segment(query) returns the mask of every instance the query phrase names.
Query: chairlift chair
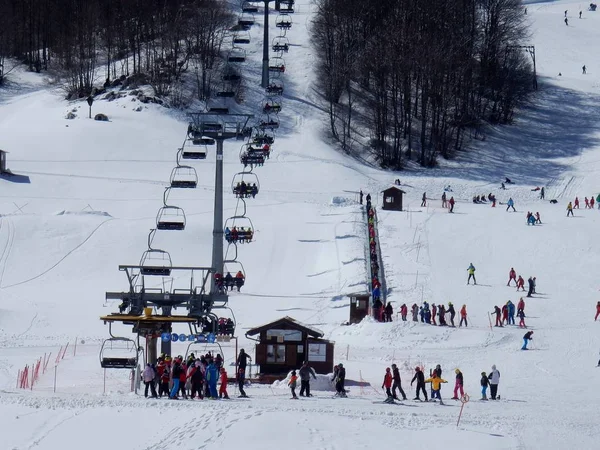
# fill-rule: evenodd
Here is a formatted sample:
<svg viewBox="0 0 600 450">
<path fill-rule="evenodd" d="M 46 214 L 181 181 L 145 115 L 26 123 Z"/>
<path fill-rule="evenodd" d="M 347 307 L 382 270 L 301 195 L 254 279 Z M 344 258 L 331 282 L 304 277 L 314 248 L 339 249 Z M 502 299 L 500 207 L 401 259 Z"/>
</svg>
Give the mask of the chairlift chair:
<svg viewBox="0 0 600 450">
<path fill-rule="evenodd" d="M 267 99 L 264 104 L 263 109 L 264 114 L 269 114 L 273 113 L 278 114 L 281 110 L 281 105 L 277 102 L 271 99 Z"/>
<path fill-rule="evenodd" d="M 276 27 L 279 28 L 283 30 L 287 30 L 291 29 L 292 24 L 292 20 L 290 16 L 286 14 L 281 14 L 277 16 L 276 21 Z M 280 12 L 285 12 L 281 10 L 280 10 Z"/>
<path fill-rule="evenodd" d="M 192 166 L 179 165 L 172 169 L 170 180 L 170 186 L 173 188 L 197 188 L 198 178 L 196 171 Z"/>
<path fill-rule="evenodd" d="M 258 7 L 254 5 L 253 5 L 248 1 L 243 1 L 242 4 L 242 11 L 245 13 L 253 14 L 258 12 Z"/>
<path fill-rule="evenodd" d="M 293 1 L 286 1 L 288 2 L 281 1 L 279 12 L 281 14 L 292 14 L 295 12 L 293 7 L 294 3 Z"/>
<path fill-rule="evenodd" d="M 148 236 L 148 248 L 141 256 L 139 265 L 141 275 L 156 276 L 170 276 L 172 267 L 172 262 L 169 252 L 162 250 L 153 248 L 151 244 L 157 229 L 151 229 Z"/>
<path fill-rule="evenodd" d="M 257 195 L 260 190 L 260 185 L 259 180 L 256 174 L 252 172 L 241 172 L 234 175 L 232 182 L 232 191 L 234 195 L 238 198 L 253 198 Z"/>
<path fill-rule="evenodd" d="M 287 37 L 283 36 L 278 36 L 273 39 L 272 46 L 272 50 L 276 52 L 286 52 L 286 54 L 289 50 L 289 40 Z"/>
<path fill-rule="evenodd" d="M 216 94 L 217 97 L 222 98 L 233 98 L 236 96 L 236 92 L 231 90 L 224 90 L 222 91 L 218 91 Z M 210 109 L 209 107 L 209 112 L 214 112 Z"/>
<path fill-rule="evenodd" d="M 261 145 L 267 144 L 271 145 L 274 143 L 275 139 L 273 132 L 270 132 L 266 130 L 260 130 L 262 131 L 258 132 L 253 136 L 252 141 L 253 144 L 263 146 Z"/>
<path fill-rule="evenodd" d="M 225 260 L 224 262 L 222 274 L 223 274 L 223 286 L 225 291 L 233 291 L 235 287 L 238 293 L 239 292 L 244 285 L 246 278 L 246 273 L 243 266 L 240 261 L 234 260 Z"/>
<path fill-rule="evenodd" d="M 269 119 L 267 120 L 263 120 L 259 122 L 258 127 L 261 129 L 268 129 L 272 130 L 280 128 L 279 127 L 279 122 L 273 119 Z"/>
<path fill-rule="evenodd" d="M 229 113 L 229 109 L 228 107 L 216 106 L 211 106 L 209 107 L 208 108 L 208 112 L 218 114 L 227 114 Z"/>
<path fill-rule="evenodd" d="M 238 20 L 238 25 L 244 29 L 246 30 L 248 29 L 255 24 L 255 20 L 253 15 L 251 14 L 245 14 L 243 13 L 241 17 Z"/>
<path fill-rule="evenodd" d="M 259 145 L 252 143 L 248 143 L 243 145 L 241 150 L 240 155 L 244 155 L 245 154 L 251 156 L 262 155 L 264 159 L 268 159 L 270 155 L 271 149 L 271 145 L 267 143 L 261 144 L 263 145 Z"/>
<path fill-rule="evenodd" d="M 265 91 L 268 96 L 279 96 L 283 94 L 283 90 L 284 90 L 283 84 L 279 82 L 280 83 L 272 83 L 268 85 L 265 89 Z"/>
<path fill-rule="evenodd" d="M 237 63 L 245 62 L 246 58 L 246 52 L 242 49 L 235 47 L 234 47 L 228 56 L 228 62 Z"/>
<path fill-rule="evenodd" d="M 232 71 L 228 72 L 226 72 L 223 76 L 223 80 L 225 81 L 232 82 L 236 82 L 241 80 L 241 75 L 238 74 Z"/>
<path fill-rule="evenodd" d="M 137 367 L 139 358 L 137 344 L 131 338 L 117 337 L 112 337 L 103 341 L 99 356 L 101 367 L 107 369 L 134 369 Z M 113 348 L 116 343 L 118 347 L 118 349 Z"/>
<path fill-rule="evenodd" d="M 169 187 L 165 189 L 163 196 L 163 207 L 160 208 L 157 214 L 156 221 L 156 228 L 159 230 L 184 230 L 186 222 L 185 214 L 182 208 L 167 204 L 167 200 L 168 194 L 171 188 Z"/>
<path fill-rule="evenodd" d="M 276 56 L 278 57 L 275 57 L 271 58 L 269 65 L 269 70 L 270 72 L 279 73 L 284 73 L 285 71 L 285 63 L 282 57 Z"/>
<path fill-rule="evenodd" d="M 200 138 L 196 139 L 188 139 L 185 141 L 181 151 L 181 159 L 206 159 L 207 155 L 207 147 L 206 149 L 207 142 L 205 138 Z"/>
<path fill-rule="evenodd" d="M 224 228 L 224 237 L 227 242 L 232 244 L 253 242 L 254 237 L 254 231 L 255 229 L 250 219 L 245 216 L 233 216 L 226 220 Z"/>
<path fill-rule="evenodd" d="M 233 44 L 240 44 L 244 45 L 246 44 L 250 44 L 251 40 L 250 33 L 246 31 L 247 32 L 241 33 L 238 32 L 234 34 L 233 39 Z"/>
</svg>

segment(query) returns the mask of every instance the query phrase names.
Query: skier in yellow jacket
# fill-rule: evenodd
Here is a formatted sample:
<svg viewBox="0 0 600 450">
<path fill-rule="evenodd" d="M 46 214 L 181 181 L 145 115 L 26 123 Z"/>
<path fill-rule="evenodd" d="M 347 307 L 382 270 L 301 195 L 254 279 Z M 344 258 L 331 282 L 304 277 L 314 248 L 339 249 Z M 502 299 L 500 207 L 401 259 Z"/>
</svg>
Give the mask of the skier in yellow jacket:
<svg viewBox="0 0 600 450">
<path fill-rule="evenodd" d="M 432 393 L 431 400 L 436 401 L 434 400 L 436 397 L 440 400 L 440 404 L 443 404 L 440 393 L 442 383 L 447 383 L 447 381 L 438 376 L 436 371 L 434 371 L 431 377 L 425 380 L 425 383 L 429 383 L 428 382 L 432 383 Z"/>
</svg>

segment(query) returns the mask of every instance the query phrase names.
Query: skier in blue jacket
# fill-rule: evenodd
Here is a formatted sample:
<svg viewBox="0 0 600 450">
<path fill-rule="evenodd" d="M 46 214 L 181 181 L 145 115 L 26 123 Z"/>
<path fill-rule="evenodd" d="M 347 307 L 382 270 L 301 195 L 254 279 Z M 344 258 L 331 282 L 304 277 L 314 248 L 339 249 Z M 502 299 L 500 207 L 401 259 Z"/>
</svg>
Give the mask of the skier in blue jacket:
<svg viewBox="0 0 600 450">
<path fill-rule="evenodd" d="M 218 398 L 217 386 L 217 382 L 219 377 L 218 370 L 217 366 L 211 361 L 207 368 L 206 375 L 207 380 L 211 398 L 216 399 Z"/>
<path fill-rule="evenodd" d="M 514 321 L 515 311 L 515 305 L 510 300 L 507 302 L 508 312 L 508 322 L 509 326 L 510 324 L 515 325 L 515 319 Z"/>
<path fill-rule="evenodd" d="M 507 210 L 508 212 L 511 207 L 515 213 L 516 211 L 516 209 L 514 207 L 514 202 L 512 198 L 512 197 L 508 199 L 507 206 L 506 212 Z"/>
</svg>

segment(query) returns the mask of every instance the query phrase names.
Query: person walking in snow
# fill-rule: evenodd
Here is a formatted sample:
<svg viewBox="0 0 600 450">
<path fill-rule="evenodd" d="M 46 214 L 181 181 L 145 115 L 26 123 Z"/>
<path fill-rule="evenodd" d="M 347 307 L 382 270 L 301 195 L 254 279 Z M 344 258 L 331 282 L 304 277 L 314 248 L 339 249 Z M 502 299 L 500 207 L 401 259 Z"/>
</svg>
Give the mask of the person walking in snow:
<svg viewBox="0 0 600 450">
<path fill-rule="evenodd" d="M 446 208 L 447 206 L 447 201 L 446 192 L 443 192 L 442 197 L 442 208 Z"/>
<path fill-rule="evenodd" d="M 426 192 L 424 192 L 422 196 L 422 200 L 421 207 L 426 207 L 426 200 L 427 200 L 426 196 Z"/>
<path fill-rule="evenodd" d="M 516 211 L 516 210 L 514 206 L 514 200 L 510 197 L 507 203 L 507 207 L 506 211 L 508 212 L 511 207 L 515 213 Z"/>
<path fill-rule="evenodd" d="M 522 328 L 527 328 L 527 327 L 525 323 L 525 314 L 523 309 L 519 309 L 516 316 L 520 318 L 519 327 Z"/>
<path fill-rule="evenodd" d="M 388 302 L 385 307 L 384 310 L 384 322 L 392 322 L 393 320 L 393 308 L 391 302 Z"/>
<path fill-rule="evenodd" d="M 575 197 L 573 208 L 575 209 L 579 209 L 580 202 L 579 201 L 578 197 Z"/>
<path fill-rule="evenodd" d="M 360 190 L 359 195 L 359 199 L 361 206 L 363 203 L 363 197 L 364 195 L 362 190 Z"/>
<path fill-rule="evenodd" d="M 521 275 L 519 275 L 517 281 L 517 293 L 521 288 L 524 292 L 525 291 L 524 286 L 524 280 Z"/>
<path fill-rule="evenodd" d="M 489 385 L 489 380 L 487 375 L 486 372 L 482 372 L 481 375 L 481 381 L 480 379 L 482 397 L 481 400 L 487 400 L 486 392 Z"/>
<path fill-rule="evenodd" d="M 508 304 L 504 304 L 501 310 L 502 312 L 502 323 L 505 325 L 509 324 L 508 323 Z"/>
<path fill-rule="evenodd" d="M 492 370 L 488 377 L 490 385 L 490 389 L 491 399 L 496 401 L 498 387 L 500 379 L 500 372 L 497 370 L 496 365 L 492 365 Z"/>
<path fill-rule="evenodd" d="M 240 396 L 238 397 L 246 398 L 248 397 L 244 390 L 245 380 L 245 370 L 239 367 L 237 377 L 238 384 L 238 388 L 240 392 Z"/>
<path fill-rule="evenodd" d="M 542 224 L 540 214 L 541 213 L 537 212 L 535 214 L 535 223 L 540 224 Z"/>
<path fill-rule="evenodd" d="M 586 74 L 586 67 L 587 66 L 583 65 L 582 70 L 582 74 Z M 580 13 L 580 19 L 581 17 L 581 11 Z"/>
<path fill-rule="evenodd" d="M 528 331 L 523 337 L 523 345 L 521 349 L 522 350 L 527 350 L 527 346 L 528 342 L 529 341 L 533 339 L 532 337 L 533 331 Z"/>
<path fill-rule="evenodd" d="M 593 195 L 590 199 L 590 209 L 594 209 L 594 198 Z M 600 210 L 600 203 L 598 207 Z M 600 195 L 597 196 L 600 197 Z"/>
<path fill-rule="evenodd" d="M 585 209 L 589 209 L 589 201 L 587 197 L 584 197 L 585 207 Z"/>
<path fill-rule="evenodd" d="M 545 188 L 543 187 L 541 187 L 540 194 L 540 199 L 545 199 Z"/>
<path fill-rule="evenodd" d="M 564 21 L 565 25 L 568 26 L 568 18 L 566 17 L 565 16 Z"/>
<path fill-rule="evenodd" d="M 344 385 L 345 379 L 345 375 L 346 371 L 341 362 L 336 366 L 334 366 L 334 372 L 333 376 L 332 381 L 335 381 L 336 395 L 342 397 L 346 397 L 346 393 Z"/>
<path fill-rule="evenodd" d="M 406 304 L 402 304 L 400 311 L 401 317 L 403 322 L 407 320 L 407 308 Z"/>
<path fill-rule="evenodd" d="M 476 285 L 475 270 L 476 270 L 473 264 L 471 262 L 467 270 L 468 272 L 468 280 L 467 284 L 471 284 L 469 283 L 471 279 L 472 278 L 474 282 L 474 285 Z"/>
<path fill-rule="evenodd" d="M 442 326 L 446 326 L 447 324 L 445 318 L 445 314 L 446 312 L 445 307 L 443 304 L 438 306 L 438 315 L 439 325 Z"/>
<path fill-rule="evenodd" d="M 392 364 L 392 374 L 393 380 L 392 391 L 392 395 L 394 399 L 399 399 L 396 394 L 396 389 L 398 389 L 402 397 L 402 400 L 406 400 L 407 398 L 405 393 L 402 388 L 401 383 L 401 378 L 399 372 L 399 370 L 396 364 Z"/>
<path fill-rule="evenodd" d="M 412 311 L 412 319 L 414 322 L 418 322 L 418 316 L 419 308 L 417 304 L 413 304 L 411 309 Z"/>
<path fill-rule="evenodd" d="M 530 276 L 528 280 L 528 290 L 527 297 L 532 297 L 532 295 L 534 291 L 534 287 L 535 287 L 533 278 Z"/>
<path fill-rule="evenodd" d="M 513 281 L 515 281 L 515 285 L 517 285 L 517 278 L 516 280 L 517 275 L 515 270 L 511 266 L 511 269 L 509 273 L 509 279 L 507 285 L 508 286 L 510 286 L 510 282 Z"/>
<path fill-rule="evenodd" d="M 582 17 L 582 11 L 579 11 L 579 19 L 583 18 Z M 583 66 L 583 72 L 585 75 L 585 66 Z"/>
<path fill-rule="evenodd" d="M 438 397 L 440 404 L 444 404 L 441 397 L 441 383 L 447 383 L 447 381 L 438 376 L 437 371 L 434 371 L 431 377 L 425 380 L 425 383 L 431 382 L 432 386 L 432 394 L 431 401 Z"/>
<path fill-rule="evenodd" d="M 496 305 L 495 307 L 494 305 L 494 310 L 491 314 L 496 316 L 495 327 L 502 327 L 501 311 L 500 307 Z"/>
<path fill-rule="evenodd" d="M 595 319 L 593 320 L 597 321 L 597 320 L 600 315 L 600 301 L 599 301 L 596 306 L 596 312 Z"/>
<path fill-rule="evenodd" d="M 457 400 L 463 397 L 464 396 L 463 383 L 464 385 L 463 375 L 460 369 L 456 368 L 455 371 L 456 376 L 455 380 L 454 395 L 451 399 Z M 460 397 L 457 396 L 458 392 L 460 392 Z"/>
<path fill-rule="evenodd" d="M 156 393 L 155 385 L 154 381 L 156 377 L 156 371 L 149 362 L 144 370 L 142 375 L 145 387 L 144 395 L 146 399 L 148 396 L 148 391 L 150 387 L 152 398 L 158 398 L 157 391 Z"/>
<path fill-rule="evenodd" d="M 299 399 L 296 395 L 295 390 L 297 386 L 297 380 L 298 378 L 296 374 L 296 371 L 292 371 L 291 374 L 290 381 L 287 383 L 290 388 L 292 396 L 292 399 Z"/>
<path fill-rule="evenodd" d="M 463 321 L 466 328 L 468 326 L 467 317 L 467 313 L 466 306 L 464 303 L 460 311 L 461 321 L 460 319 L 459 327 L 462 327 L 463 323 Z"/>
<path fill-rule="evenodd" d="M 573 206 L 571 202 L 569 202 L 567 206 L 567 217 L 569 217 L 569 215 L 573 216 Z"/>
<path fill-rule="evenodd" d="M 456 313 L 453 305 L 452 302 L 449 302 L 448 305 L 447 313 L 451 314 L 450 315 L 450 319 L 451 325 L 453 327 L 455 327 L 454 318 Z"/>
<path fill-rule="evenodd" d="M 449 213 L 453 213 L 453 209 L 454 207 L 455 201 L 452 195 L 451 197 L 448 203 L 449 203 L 450 207 L 449 209 Z M 600 195 L 599 196 L 600 198 Z"/>
<path fill-rule="evenodd" d="M 517 308 L 517 312 L 520 311 L 524 311 L 525 306 L 525 302 L 523 298 L 521 297 L 518 303 Z"/>
<path fill-rule="evenodd" d="M 384 379 L 381 388 L 386 390 L 387 400 L 393 400 L 393 396 L 391 391 L 390 389 L 392 385 L 392 381 L 393 379 L 391 371 L 392 370 L 388 367 L 384 376 Z"/>
<path fill-rule="evenodd" d="M 422 391 L 426 402 L 428 401 L 427 393 L 425 387 L 425 380 L 424 375 L 420 367 L 415 367 L 415 374 L 411 382 L 411 387 L 416 379 L 417 383 L 416 390 L 416 396 L 413 400 L 421 400 L 419 396 L 420 391 Z"/>
<path fill-rule="evenodd" d="M 299 374 L 301 382 L 301 386 L 299 395 L 304 396 L 306 392 L 306 397 L 311 397 L 310 390 L 310 379 L 311 375 L 316 381 L 316 376 L 315 372 L 312 367 L 309 366 L 307 361 L 305 361 L 299 370 Z"/>
<path fill-rule="evenodd" d="M 568 10 L 565 10 L 564 13 L 564 17 L 567 17 L 567 14 Z"/>
<path fill-rule="evenodd" d="M 433 325 L 437 325 L 436 320 L 437 312 L 437 308 L 435 304 L 436 303 L 432 303 L 431 310 L 432 314 L 431 315 L 431 324 Z"/>
<path fill-rule="evenodd" d="M 515 325 L 515 318 L 514 320 L 515 312 L 515 305 L 510 300 L 507 302 L 508 312 L 508 325 Z"/>
<path fill-rule="evenodd" d="M 219 390 L 219 398 L 222 398 L 229 399 L 229 397 L 227 391 L 228 378 L 227 373 L 224 367 L 220 367 L 220 382 L 221 382 Z"/>
</svg>

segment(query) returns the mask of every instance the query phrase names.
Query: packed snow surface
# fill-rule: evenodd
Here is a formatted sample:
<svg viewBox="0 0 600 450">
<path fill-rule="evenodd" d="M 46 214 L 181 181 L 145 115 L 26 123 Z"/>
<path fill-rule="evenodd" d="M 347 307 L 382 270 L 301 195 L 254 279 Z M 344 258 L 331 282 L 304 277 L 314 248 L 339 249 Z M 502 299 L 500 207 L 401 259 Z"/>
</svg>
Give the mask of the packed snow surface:
<svg viewBox="0 0 600 450">
<path fill-rule="evenodd" d="M 230 296 L 241 344 L 252 356 L 254 343 L 243 336 L 247 329 L 287 315 L 323 330 L 336 344 L 336 361 L 346 365 L 349 392 L 347 399 L 334 399 L 330 382 L 322 375 L 313 385 L 314 397 L 291 401 L 285 382 L 246 389 L 251 398 L 234 400 L 208 402 L 149 400 L 131 393 L 128 371 L 107 371 L 105 384 L 97 358 L 108 329 L 97 317 L 116 310 L 118 304 L 104 301 L 104 293 L 128 288 L 118 265 L 138 263 L 187 127 L 185 118 L 156 105 L 140 105 L 130 97 L 94 103 L 94 112 L 107 114 L 111 122 L 87 120 L 85 103 L 64 101 L 59 92 L 36 74 L 13 73 L 11 89 L 0 91 L 0 148 L 8 152 L 8 166 L 17 176 L 0 178 L 0 421 L 4 428 L 2 450 L 106 449 L 175 450 L 222 448 L 355 449 L 405 445 L 409 448 L 512 449 L 598 449 L 598 359 L 600 322 L 596 322 L 599 210 L 582 209 L 584 199 L 600 194 L 600 65 L 595 48 L 600 37 L 600 12 L 578 11 L 586 5 L 567 1 L 526 1 L 541 88 L 531 103 L 517 114 L 515 126 L 494 128 L 476 149 L 429 171 L 384 172 L 341 153 L 323 139 L 326 121 L 315 90 L 308 30 L 314 4 L 299 0 L 289 35 L 292 46 L 286 58 L 286 90 L 280 116 L 282 125 L 268 163 L 257 169 L 261 192 L 247 203 L 247 213 L 256 228 L 256 242 L 238 248 L 248 278 L 243 290 Z M 357 200 L 360 189 L 373 195 L 389 296 L 397 311 L 402 303 L 467 304 L 469 328 L 435 327 L 410 321 L 381 324 L 368 318 L 356 325 L 342 325 L 349 319 L 349 293 L 366 290 L 365 218 Z M 214 182 L 212 149 L 207 161 L 193 163 L 199 175 L 198 188 L 173 192 L 170 199 L 185 210 L 188 224 L 183 232 L 158 231 L 154 244 L 169 251 L 176 265 L 210 265 Z M 511 266 L 524 278 L 537 277 L 537 294 L 526 300 L 526 324 L 535 333 L 529 351 L 520 351 L 524 329 L 491 327 L 488 313 L 510 300 L 516 303 L 523 294 L 506 285 Z M 432 369 L 438 363 L 443 369 L 445 405 L 412 402 L 411 378 L 417 365 Z M 261 18 L 253 31 L 246 71 L 250 78 L 246 103 L 259 104 Z M 382 377 L 392 362 L 398 364 L 409 400 L 400 405 L 383 405 Z M 50 363 L 33 390 L 15 389 L 18 371 L 46 354 Z M 480 402 L 480 372 L 489 372 L 493 363 L 501 370 L 500 401 Z M 381 193 L 398 177 L 406 193 L 403 212 L 381 211 Z M 463 370 L 469 400 L 456 427 L 461 404 L 451 399 L 455 368 Z M 225 183 L 241 170 L 238 142 L 225 143 Z M 450 184 L 456 204 L 454 215 L 441 207 L 442 189 Z M 226 184 L 225 216 L 232 216 L 240 207 Z M 472 196 L 495 193 L 500 204 L 472 204 Z M 526 226 L 525 212 L 540 212 L 542 225 Z M 468 263 L 475 264 L 478 284 L 466 286 Z M 582 207 L 567 219 L 566 205 L 578 195 Z M 233 372 L 234 345 L 223 347 L 228 370 Z M 514 199 L 517 213 L 504 211 L 509 197 Z M 187 346 L 174 343 L 173 354 L 185 354 Z M 539 199 L 538 185 L 546 187 L 546 202 Z M 130 336 L 130 329 L 114 327 L 115 334 Z M 504 176 L 516 182 L 500 190 Z M 426 207 L 420 207 L 423 191 L 430 199 Z M 65 120 L 66 112 L 77 109 L 76 118 Z"/>
</svg>

